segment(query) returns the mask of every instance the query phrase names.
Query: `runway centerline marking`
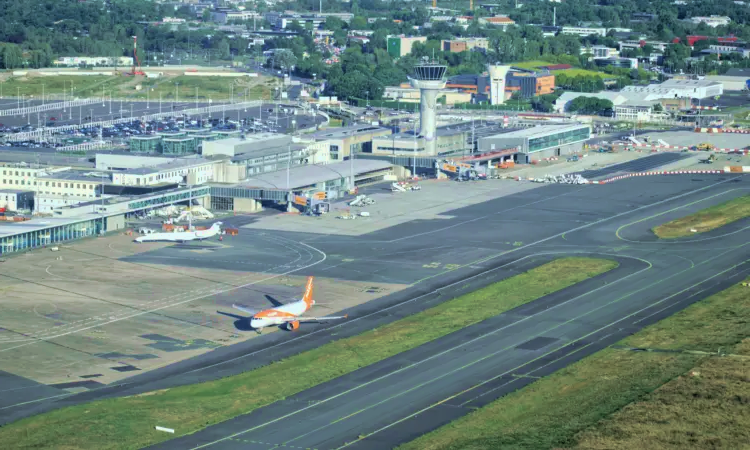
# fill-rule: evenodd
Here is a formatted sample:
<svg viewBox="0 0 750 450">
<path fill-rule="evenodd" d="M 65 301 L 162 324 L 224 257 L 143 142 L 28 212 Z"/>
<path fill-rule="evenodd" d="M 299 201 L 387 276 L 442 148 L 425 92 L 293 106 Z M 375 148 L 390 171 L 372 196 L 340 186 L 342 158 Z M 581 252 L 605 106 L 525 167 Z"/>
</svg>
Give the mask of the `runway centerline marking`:
<svg viewBox="0 0 750 450">
<path fill-rule="evenodd" d="M 416 416 L 426 411 L 442 404 L 476 388 L 481 386 L 542 358 L 571 344 L 587 338 L 617 323 L 627 319 L 643 311 L 697 286 L 738 267 L 746 263 L 750 260 L 746 260 L 741 263 L 733 266 L 685 289 L 662 299 L 628 315 L 577 339 L 569 342 L 523 364 L 503 373 L 486 380 L 459 393 L 451 396 L 398 420 L 362 437 L 337 448 L 339 450 L 350 446 L 367 438 Z"/>
<path fill-rule="evenodd" d="M 640 273 L 648 270 L 652 267 L 651 263 L 641 258 L 626 256 L 621 257 L 638 260 L 647 263 L 648 267 L 637 271 L 619 279 L 614 282 L 607 285 L 600 286 L 587 292 L 558 304 L 544 311 L 533 314 L 486 334 L 467 341 L 428 357 L 422 360 L 400 368 L 394 371 L 335 395 L 275 419 L 251 428 L 193 448 L 193 450 L 207 447 L 255 430 L 287 418 L 309 409 L 320 405 L 386 378 L 395 374 L 400 373 L 411 368 L 444 355 L 450 352 L 502 331 L 509 327 L 513 326 L 531 319 L 550 310 L 566 304 L 620 282 Z M 529 255 L 500 267 L 503 267 L 537 255 Z M 466 282 L 463 280 L 454 284 Z M 498 268 L 489 270 L 497 270 Z"/>
<path fill-rule="evenodd" d="M 508 350 L 516 347 L 519 343 L 515 343 L 513 344 L 469 363 L 459 368 L 434 378 L 409 389 L 402 391 L 398 394 L 390 397 L 377 403 L 368 406 L 354 413 L 337 420 L 327 425 L 319 428 L 321 429 L 365 411 L 381 404 L 391 399 L 410 392 L 419 387 L 426 385 L 443 378 L 448 375 L 456 372 L 495 356 Z M 666 278 L 653 283 L 638 290 L 629 293 L 623 296 L 580 315 L 547 329 L 542 332 L 530 337 L 528 336 L 524 337 L 524 340 L 527 340 L 544 335 L 556 329 L 587 316 L 595 312 L 611 305 L 617 303 L 642 291 L 660 283 L 690 270 L 695 267 L 690 267 L 672 275 Z M 673 294 L 657 302 L 651 304 L 643 309 L 611 323 L 596 331 L 599 331 L 628 318 L 640 312 L 690 289 L 696 285 L 694 285 L 675 294 Z M 493 335 L 507 327 L 515 325 L 525 321 L 529 318 L 534 316 L 528 316 L 530 317 L 518 320 L 513 323 L 468 342 L 470 343 L 483 338 Z M 594 333 L 591 333 L 581 338 L 568 342 L 554 350 L 555 351 L 589 336 Z M 733 250 L 729 250 L 710 259 L 699 264 L 704 264 L 725 254 Z M 571 301 L 582 297 L 596 291 L 601 288 L 596 289 L 588 292 L 568 301 Z M 536 314 L 541 314 L 569 302 L 565 302 L 554 306 L 546 310 Z M 474 387 L 469 389 L 470 390 L 492 380 L 493 380 L 499 377 L 493 377 L 493 378 L 482 383 Z M 633 276 L 651 268 L 649 265 L 649 268 L 636 272 L 628 276 Z M 409 368 L 432 358 L 428 358 L 405 368 Z M 452 351 L 464 345 L 462 344 L 447 350 Z M 401 371 L 399 370 L 383 376 L 383 378 Z M 734 268 L 741 264 L 740 264 L 716 275 L 714 277 Z M 523 366 L 522 365 L 511 370 L 514 371 Z M 525 365 L 538 359 L 537 358 L 524 364 Z M 325 403 L 326 400 L 320 401 Z M 708 280 L 708 279 L 701 282 L 702 283 Z M 692 298 L 695 294 L 688 298 Z M 614 283 L 605 286 L 610 286 Z M 618 281 L 624 280 L 624 278 Z M 463 392 L 469 392 L 467 390 Z M 501 376 L 506 373 L 499 375 Z M 291 441 L 298 439 L 296 438 Z"/>
<path fill-rule="evenodd" d="M 464 283 L 469 280 L 482 276 L 516 262 L 511 262 L 482 272 L 447 285 L 381 310 L 362 316 L 352 318 L 344 322 L 309 332 L 305 335 L 299 336 L 247 354 L 192 370 L 185 373 L 192 373 L 215 367 L 245 358 L 254 356 L 262 352 L 304 339 L 309 336 L 336 329 L 346 326 L 354 322 L 371 317 L 384 311 L 388 311 L 411 303 L 442 290 Z M 590 227 L 609 220 L 647 208 L 655 206 L 723 184 L 741 177 L 737 176 L 681 194 L 598 220 L 534 242 L 467 263 L 460 268 L 473 266 L 535 245 L 549 241 L 566 234 Z M 444 274 L 451 271 L 445 271 L 416 281 L 412 286 L 424 281 Z M 376 242 L 391 242 L 389 241 L 372 241 Z"/>
</svg>

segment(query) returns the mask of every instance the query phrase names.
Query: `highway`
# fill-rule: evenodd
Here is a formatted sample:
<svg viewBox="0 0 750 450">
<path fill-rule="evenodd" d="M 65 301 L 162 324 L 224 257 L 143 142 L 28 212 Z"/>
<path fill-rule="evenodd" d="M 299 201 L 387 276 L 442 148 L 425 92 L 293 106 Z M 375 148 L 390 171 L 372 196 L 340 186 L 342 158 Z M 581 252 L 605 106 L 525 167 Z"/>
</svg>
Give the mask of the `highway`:
<svg viewBox="0 0 750 450">
<path fill-rule="evenodd" d="M 480 277 L 523 270 L 553 256 L 586 255 L 616 258 L 621 264 L 618 269 L 398 355 L 234 419 L 159 445 L 153 448 L 219 448 L 268 449 L 280 447 L 328 449 L 348 448 L 367 449 L 391 448 L 450 421 L 505 394 L 561 368 L 746 277 L 749 273 L 750 220 L 697 237 L 659 243 L 649 231 L 652 226 L 749 192 L 748 177 L 694 176 L 678 180 L 653 178 L 650 182 L 615 183 L 600 190 L 571 188 L 567 195 L 534 207 L 491 213 L 469 224 L 465 215 L 457 223 L 431 229 L 423 224 L 423 235 L 408 235 L 409 241 L 430 236 L 431 241 L 443 242 L 451 236 L 471 235 L 477 240 L 503 229 L 498 224 L 512 218 L 537 216 L 537 222 L 552 224 L 536 241 L 502 253 Z M 586 216 L 590 220 L 572 227 L 572 216 Z M 408 236 L 387 229 L 392 242 Z M 317 265 L 311 272 L 325 271 L 324 265 Z M 601 203 L 612 205 L 602 212 Z"/>
</svg>

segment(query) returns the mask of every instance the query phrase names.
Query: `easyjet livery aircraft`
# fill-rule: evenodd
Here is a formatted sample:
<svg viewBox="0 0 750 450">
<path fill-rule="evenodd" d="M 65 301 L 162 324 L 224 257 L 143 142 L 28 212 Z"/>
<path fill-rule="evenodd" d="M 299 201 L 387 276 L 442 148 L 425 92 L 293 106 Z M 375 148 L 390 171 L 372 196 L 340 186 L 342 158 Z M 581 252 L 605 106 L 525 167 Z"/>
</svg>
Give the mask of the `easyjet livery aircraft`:
<svg viewBox="0 0 750 450">
<path fill-rule="evenodd" d="M 345 319 L 347 315 L 341 316 L 319 317 L 301 317 L 301 315 L 308 311 L 315 303 L 312 297 L 313 291 L 313 276 L 307 278 L 307 281 L 304 294 L 301 300 L 285 304 L 258 312 L 237 305 L 233 305 L 234 308 L 252 315 L 250 322 L 251 327 L 260 332 L 263 328 L 271 326 L 283 326 L 288 330 L 295 330 L 299 328 L 300 322 L 316 322 L 339 319 Z"/>
</svg>

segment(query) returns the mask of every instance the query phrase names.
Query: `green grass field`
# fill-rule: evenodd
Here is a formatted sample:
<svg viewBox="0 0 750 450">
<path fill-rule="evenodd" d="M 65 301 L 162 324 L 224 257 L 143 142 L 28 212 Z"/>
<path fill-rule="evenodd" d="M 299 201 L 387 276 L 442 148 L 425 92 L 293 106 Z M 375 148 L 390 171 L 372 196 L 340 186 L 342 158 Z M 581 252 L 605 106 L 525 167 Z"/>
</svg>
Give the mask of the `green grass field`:
<svg viewBox="0 0 750 450">
<path fill-rule="evenodd" d="M 572 69 L 560 70 L 553 70 L 552 74 L 563 73 L 571 77 L 582 75 L 580 76 L 599 76 L 602 78 L 610 78 L 615 76 L 602 72 L 595 71 L 577 68 L 570 68 Z M 545 66 L 554 65 L 554 63 L 536 60 L 537 61 L 530 61 L 511 63 L 512 66 L 530 70 Z"/>
<path fill-rule="evenodd" d="M 416 440 L 399 448 L 402 450 L 473 449 L 523 449 L 534 450 L 558 448 L 605 449 L 670 449 L 745 448 L 750 440 L 750 358 L 722 357 L 691 353 L 663 353 L 648 351 L 632 351 L 625 348 L 662 349 L 715 352 L 721 347 L 724 352 L 750 355 L 750 287 L 735 285 L 643 330 L 613 346 L 586 358 Z"/>
<path fill-rule="evenodd" d="M 419 313 L 354 337 L 340 340 L 253 371 L 211 382 L 175 388 L 133 397 L 107 400 L 66 408 L 23 420 L 0 428 L 0 448 L 28 449 L 43 448 L 68 449 L 135 449 L 165 440 L 169 437 L 153 429 L 155 425 L 174 428 L 177 435 L 188 434 L 209 425 L 240 415 L 435 339 L 467 326 L 617 267 L 615 261 L 589 258 L 566 258 L 557 260 L 476 291 L 461 296 Z"/>
<path fill-rule="evenodd" d="M 659 238 L 666 239 L 672 239 L 687 236 L 694 234 L 690 229 L 695 229 L 697 233 L 706 232 L 750 216 L 750 194 L 701 211 L 691 215 L 678 219 L 669 222 L 656 227 L 652 230 Z"/>
<path fill-rule="evenodd" d="M 170 76 L 154 79 L 140 77 L 136 78 L 122 75 L 112 76 L 84 76 L 61 75 L 55 76 L 11 77 L 2 83 L 2 96 L 7 97 L 24 96 L 28 98 L 41 98 L 43 93 L 48 98 L 52 93 L 58 98 L 64 94 L 70 96 L 72 86 L 74 96 L 78 98 L 97 97 L 106 97 L 121 98 L 158 100 L 161 94 L 163 101 L 172 101 L 176 98 L 189 101 L 197 99 L 202 102 L 209 99 L 219 101 L 230 99 L 234 93 L 234 101 L 244 100 L 271 99 L 274 87 L 273 80 L 264 77 L 252 78 L 207 77 L 191 76 Z M 142 86 L 140 90 L 135 89 L 138 85 Z"/>
<path fill-rule="evenodd" d="M 273 99 L 273 80 L 262 78 L 252 78 L 204 77 L 182 75 L 178 76 L 144 80 L 140 91 L 133 90 L 130 94 L 131 98 L 158 100 L 160 95 L 165 100 L 194 101 L 197 95 L 198 101 L 217 100 L 226 100 L 233 98 L 235 102 L 244 100 Z"/>
</svg>

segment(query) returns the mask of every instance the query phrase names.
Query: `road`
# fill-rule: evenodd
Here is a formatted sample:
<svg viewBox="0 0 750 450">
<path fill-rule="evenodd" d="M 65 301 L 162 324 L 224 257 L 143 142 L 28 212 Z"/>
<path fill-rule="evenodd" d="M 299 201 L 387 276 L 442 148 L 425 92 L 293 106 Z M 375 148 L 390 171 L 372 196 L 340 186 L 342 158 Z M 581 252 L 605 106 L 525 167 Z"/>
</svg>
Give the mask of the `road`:
<svg viewBox="0 0 750 450">
<path fill-rule="evenodd" d="M 749 192 L 750 178 L 725 175 L 691 175 L 683 177 L 644 177 L 603 185 L 548 185 L 476 205 L 458 208 L 438 220 L 414 221 L 358 237 L 268 232 L 262 234 L 289 242 L 299 253 L 300 262 L 283 268 L 307 275 L 381 283 L 407 283 L 412 287 L 347 310 L 351 318 L 343 323 L 311 324 L 293 333 L 274 333 L 233 345 L 102 388 L 53 399 L 16 400 L 0 405 L 0 421 L 7 422 L 58 407 L 209 380 L 246 371 L 320 345 L 377 327 L 455 296 L 506 278 L 557 256 L 586 255 L 616 258 L 621 264 L 618 269 L 312 389 L 252 413 L 163 444 L 161 448 L 193 448 L 208 444 L 213 448 L 271 448 L 278 446 L 331 449 L 350 443 L 353 448 L 389 448 L 443 424 L 506 393 L 577 360 L 742 278 L 747 272 L 748 220 L 694 238 L 665 243 L 656 241 L 649 230 L 653 226 Z M 223 256 L 200 255 L 182 260 L 162 259 L 170 250 L 157 250 L 128 258 L 132 261 L 234 269 L 242 259 L 263 263 L 251 253 L 260 233 L 241 233 Z M 231 227 L 255 220 L 251 217 L 230 217 L 224 221 Z"/>
<path fill-rule="evenodd" d="M 483 215 L 457 214 L 461 218 L 437 228 L 421 223 L 422 234 L 416 233 L 415 224 L 406 224 L 397 231 L 369 238 L 384 248 L 403 239 L 444 243 L 460 234 L 494 246 L 508 223 L 533 235 L 536 241 L 502 253 L 480 277 L 524 270 L 553 256 L 580 254 L 616 258 L 621 264 L 618 269 L 406 352 L 245 415 L 153 448 L 219 448 L 268 449 L 280 447 L 328 449 L 348 448 L 379 449 L 394 447 L 465 414 L 540 377 L 545 376 L 747 276 L 750 272 L 748 256 L 750 220 L 702 236 L 668 243 L 658 242 L 648 230 L 656 224 L 748 192 L 748 177 L 705 176 L 684 178 L 678 181 L 655 178 L 649 183 L 638 182 L 616 183 L 604 189 L 566 188 L 563 196 L 548 195 L 548 199 L 531 207 L 492 208 L 482 204 Z M 537 234 L 518 223 L 533 217 L 547 232 Z M 317 245 L 332 253 L 343 250 L 333 244 Z M 314 274 L 327 271 L 323 263 L 310 270 Z M 464 238 L 463 245 L 472 247 Z"/>
</svg>

